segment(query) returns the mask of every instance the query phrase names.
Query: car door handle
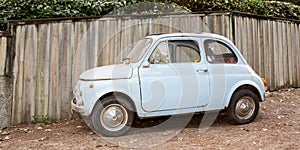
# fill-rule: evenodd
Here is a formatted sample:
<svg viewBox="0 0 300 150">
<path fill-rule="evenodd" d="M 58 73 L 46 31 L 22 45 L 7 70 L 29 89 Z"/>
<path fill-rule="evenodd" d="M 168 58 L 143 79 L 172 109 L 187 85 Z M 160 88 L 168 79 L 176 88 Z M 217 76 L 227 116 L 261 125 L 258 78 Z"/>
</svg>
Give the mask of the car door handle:
<svg viewBox="0 0 300 150">
<path fill-rule="evenodd" d="M 198 72 L 208 72 L 208 69 L 207 68 L 204 68 L 196 70 Z"/>
</svg>

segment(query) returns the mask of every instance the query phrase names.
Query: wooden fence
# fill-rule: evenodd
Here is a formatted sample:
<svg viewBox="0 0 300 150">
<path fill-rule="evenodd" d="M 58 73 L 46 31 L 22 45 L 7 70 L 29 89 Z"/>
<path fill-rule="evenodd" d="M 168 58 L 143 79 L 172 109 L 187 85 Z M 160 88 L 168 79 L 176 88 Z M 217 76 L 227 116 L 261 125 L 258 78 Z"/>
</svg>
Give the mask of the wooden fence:
<svg viewBox="0 0 300 150">
<path fill-rule="evenodd" d="M 7 50 L 7 36 L 2 32 L 0 32 L 0 76 L 4 76 L 5 74 L 5 70 L 6 58 L 7 54 L 6 56 Z"/>
<path fill-rule="evenodd" d="M 234 42 L 256 72 L 267 79 L 271 90 L 287 87 L 300 87 L 300 63 L 299 59 L 300 51 L 300 27 L 299 22 L 293 21 L 288 21 L 276 19 L 272 20 L 233 13 L 216 13 L 212 14 L 191 14 L 136 16 L 111 17 L 95 18 L 82 18 L 60 19 L 45 20 L 15 21 L 10 22 L 13 33 L 15 58 L 13 71 L 14 81 L 13 86 L 14 90 L 12 112 L 12 124 L 31 121 L 33 116 L 44 116 L 48 115 L 53 118 L 62 119 L 73 117 L 70 111 L 70 101 L 73 97 L 72 90 L 73 86 L 78 79 L 79 74 L 84 70 L 98 66 L 116 63 L 121 60 L 122 56 L 126 55 L 126 51 L 120 51 L 135 41 L 142 38 L 147 34 L 166 32 L 210 32 L 224 35 Z"/>
</svg>

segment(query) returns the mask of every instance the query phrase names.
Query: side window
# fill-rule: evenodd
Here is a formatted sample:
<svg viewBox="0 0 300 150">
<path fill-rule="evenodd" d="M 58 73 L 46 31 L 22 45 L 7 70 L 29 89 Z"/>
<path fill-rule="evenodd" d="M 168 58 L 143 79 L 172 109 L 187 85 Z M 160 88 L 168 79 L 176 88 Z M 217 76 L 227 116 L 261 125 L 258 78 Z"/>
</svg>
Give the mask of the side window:
<svg viewBox="0 0 300 150">
<path fill-rule="evenodd" d="M 179 63 L 196 62 L 200 62 L 200 58 L 201 59 L 199 50 L 197 42 L 192 40 L 177 40 L 175 41 L 169 41 L 169 45 L 172 45 L 172 53 L 171 51 L 172 57 L 172 61 L 175 63 Z"/>
<path fill-rule="evenodd" d="M 228 46 L 223 43 L 219 41 L 213 40 L 206 40 L 204 43 L 205 50 L 207 61 L 211 63 L 237 63 L 237 58 L 236 56 Z"/>
<path fill-rule="evenodd" d="M 191 47 L 185 46 L 177 46 L 175 50 L 176 54 L 175 58 L 176 56 L 175 62 L 179 63 L 184 62 L 200 62 L 200 56 L 199 52 Z"/>
<path fill-rule="evenodd" d="M 150 58 L 149 61 L 152 64 L 163 64 L 172 62 L 170 60 L 169 48 L 167 44 L 167 42 L 161 42 L 155 49 Z"/>
</svg>

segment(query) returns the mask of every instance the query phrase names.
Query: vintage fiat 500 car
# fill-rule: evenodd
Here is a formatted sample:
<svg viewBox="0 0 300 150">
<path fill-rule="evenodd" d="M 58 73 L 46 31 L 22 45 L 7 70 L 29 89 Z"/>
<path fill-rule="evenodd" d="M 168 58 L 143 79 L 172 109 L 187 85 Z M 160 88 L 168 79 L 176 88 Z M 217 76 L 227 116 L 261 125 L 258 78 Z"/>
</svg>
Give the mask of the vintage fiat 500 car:
<svg viewBox="0 0 300 150">
<path fill-rule="evenodd" d="M 74 90 L 75 98 L 71 101 L 72 110 L 79 112 L 86 122 L 95 132 L 105 136 L 118 136 L 127 132 L 130 128 L 134 120 L 135 116 L 143 118 L 148 117 L 172 115 L 197 112 L 220 110 L 226 109 L 230 120 L 237 124 L 244 124 L 253 121 L 257 116 L 259 109 L 259 102 L 264 100 L 264 96 L 266 88 L 266 84 L 265 80 L 259 77 L 247 63 L 238 50 L 231 41 L 224 37 L 219 35 L 207 33 L 200 34 L 186 33 L 175 33 L 171 34 L 150 35 L 137 42 L 123 63 L 95 68 L 83 72 Z"/>
</svg>

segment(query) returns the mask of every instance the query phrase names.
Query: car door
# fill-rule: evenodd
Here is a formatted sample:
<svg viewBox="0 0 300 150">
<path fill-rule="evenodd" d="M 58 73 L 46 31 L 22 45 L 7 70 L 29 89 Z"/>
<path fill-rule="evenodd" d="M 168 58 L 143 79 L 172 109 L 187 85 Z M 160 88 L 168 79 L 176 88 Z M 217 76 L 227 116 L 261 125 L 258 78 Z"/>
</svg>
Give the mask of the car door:
<svg viewBox="0 0 300 150">
<path fill-rule="evenodd" d="M 139 73 L 141 89 L 142 105 L 143 109 L 147 111 L 158 111 L 202 107 L 207 106 L 210 95 L 209 80 L 205 61 L 201 60 L 201 54 L 199 48 L 197 39 L 186 39 L 183 38 L 175 40 L 164 40 L 158 41 L 151 54 L 144 64 L 150 64 L 148 65 L 142 65 L 139 69 Z"/>
<path fill-rule="evenodd" d="M 211 101 L 207 109 L 209 110 L 220 109 L 224 109 L 224 102 L 228 95 L 229 90 L 238 82 L 242 80 L 242 75 L 247 71 L 247 67 L 242 67 L 238 63 L 238 58 L 231 47 L 224 41 L 220 39 L 212 38 L 203 39 L 203 47 L 205 51 L 205 56 L 207 60 L 208 64 L 210 80 L 210 86 L 213 93 L 211 97 Z"/>
</svg>

